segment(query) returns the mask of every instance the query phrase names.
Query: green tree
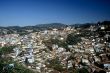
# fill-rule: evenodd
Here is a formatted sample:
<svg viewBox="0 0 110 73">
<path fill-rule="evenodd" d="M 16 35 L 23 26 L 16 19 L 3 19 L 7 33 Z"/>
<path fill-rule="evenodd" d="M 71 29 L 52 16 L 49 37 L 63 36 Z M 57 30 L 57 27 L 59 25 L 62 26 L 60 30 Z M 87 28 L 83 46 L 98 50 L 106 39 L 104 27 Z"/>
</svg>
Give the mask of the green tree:
<svg viewBox="0 0 110 73">
<path fill-rule="evenodd" d="M 77 43 L 82 41 L 81 38 L 81 36 L 77 35 L 75 35 L 72 33 L 68 35 L 66 40 L 67 44 L 72 45 L 78 44 Z"/>
</svg>

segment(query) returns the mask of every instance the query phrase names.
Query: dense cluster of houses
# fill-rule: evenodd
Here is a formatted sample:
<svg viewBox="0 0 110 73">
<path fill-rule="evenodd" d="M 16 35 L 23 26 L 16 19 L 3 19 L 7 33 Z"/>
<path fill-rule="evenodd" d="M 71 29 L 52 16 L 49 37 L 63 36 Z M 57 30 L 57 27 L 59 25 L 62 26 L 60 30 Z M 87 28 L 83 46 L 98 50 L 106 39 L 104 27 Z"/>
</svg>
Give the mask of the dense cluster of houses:
<svg viewBox="0 0 110 73">
<path fill-rule="evenodd" d="M 17 47 L 13 48 L 13 52 L 12 52 L 8 55 L 13 58 L 13 60 L 18 62 L 31 69 L 40 73 L 50 73 L 56 70 L 47 66 L 47 65 L 51 64 L 48 62 L 51 61 L 53 59 L 58 58 L 58 61 L 59 59 L 61 65 L 62 65 L 64 69 L 68 70 L 69 68 L 76 69 L 80 69 L 84 67 L 87 68 L 90 73 L 93 72 L 97 71 L 98 73 L 100 70 L 104 70 L 106 72 L 110 72 L 110 42 L 106 41 L 110 38 L 110 36 L 107 32 L 104 37 L 99 37 L 99 35 L 94 33 L 95 34 L 94 36 L 86 37 L 81 37 L 82 42 L 75 44 L 77 45 L 68 45 L 68 47 L 70 50 L 71 51 L 66 51 L 66 48 L 58 46 L 58 44 L 52 44 L 51 46 L 52 50 L 50 51 L 43 41 L 46 40 L 48 40 L 52 38 L 54 39 L 58 38 L 57 39 L 61 40 L 61 41 L 66 39 L 68 34 L 72 33 L 81 34 L 81 32 L 78 32 L 80 31 L 74 28 L 69 27 L 59 30 L 60 29 L 46 30 L 38 32 L 31 33 L 27 35 L 20 36 L 19 34 L 9 34 L 4 36 L 0 36 L 0 45 L 1 47 L 13 45 L 17 45 L 15 46 Z M 87 29 L 92 31 L 90 32 L 95 32 L 93 31 L 97 28 L 92 26 L 91 27 Z M 105 28 L 101 26 L 100 27 L 103 31 Z M 60 73 L 59 71 L 58 73 Z"/>
</svg>

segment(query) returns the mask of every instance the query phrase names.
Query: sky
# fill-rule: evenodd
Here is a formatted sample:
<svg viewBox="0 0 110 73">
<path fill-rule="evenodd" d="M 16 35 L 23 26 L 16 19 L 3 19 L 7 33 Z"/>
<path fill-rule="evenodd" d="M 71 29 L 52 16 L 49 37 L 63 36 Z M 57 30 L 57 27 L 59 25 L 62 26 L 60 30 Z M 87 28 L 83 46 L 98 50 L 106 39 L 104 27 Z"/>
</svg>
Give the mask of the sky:
<svg viewBox="0 0 110 73">
<path fill-rule="evenodd" d="M 0 26 L 24 26 L 40 24 L 51 23 L 61 23 L 68 24 L 85 23 L 89 23 L 87 22 L 94 23 L 100 21 L 110 20 L 110 0 L 0 0 Z"/>
</svg>

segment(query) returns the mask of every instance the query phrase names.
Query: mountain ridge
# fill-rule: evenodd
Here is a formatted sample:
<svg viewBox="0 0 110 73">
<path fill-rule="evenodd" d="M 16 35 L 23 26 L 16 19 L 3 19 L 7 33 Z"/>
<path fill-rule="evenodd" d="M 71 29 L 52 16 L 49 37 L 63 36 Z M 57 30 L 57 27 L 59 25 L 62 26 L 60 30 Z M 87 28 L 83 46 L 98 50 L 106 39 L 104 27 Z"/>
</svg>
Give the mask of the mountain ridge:
<svg viewBox="0 0 110 73">
<path fill-rule="evenodd" d="M 51 29 L 55 28 L 60 29 L 70 26 L 70 27 L 83 28 L 87 28 L 91 26 L 92 25 L 98 26 L 97 25 L 97 24 L 102 25 L 110 25 L 110 21 L 104 21 L 102 22 L 92 23 L 78 24 L 73 24 L 69 25 L 61 23 L 52 23 L 44 24 L 40 24 L 33 26 L 22 26 L 24 27 L 18 26 L 10 26 L 6 27 L 0 26 L 0 35 L 4 34 L 4 32 L 9 33 L 7 34 L 16 33 L 24 33 L 22 34 L 26 33 L 35 32 L 44 30 Z"/>
</svg>

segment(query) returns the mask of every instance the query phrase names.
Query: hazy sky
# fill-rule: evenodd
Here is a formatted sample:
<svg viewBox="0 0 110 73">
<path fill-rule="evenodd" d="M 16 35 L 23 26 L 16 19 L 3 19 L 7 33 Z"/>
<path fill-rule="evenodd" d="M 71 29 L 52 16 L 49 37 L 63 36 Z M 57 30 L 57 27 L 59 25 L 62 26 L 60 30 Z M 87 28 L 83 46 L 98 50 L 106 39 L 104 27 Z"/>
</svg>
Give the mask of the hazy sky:
<svg viewBox="0 0 110 73">
<path fill-rule="evenodd" d="M 0 0 L 0 26 L 12 26 L 21 25 L 19 26 L 33 25 L 47 23 L 54 23 L 54 22 L 70 24 L 75 23 L 79 23 L 94 22 L 108 20 L 110 20 L 110 0 Z"/>
</svg>

